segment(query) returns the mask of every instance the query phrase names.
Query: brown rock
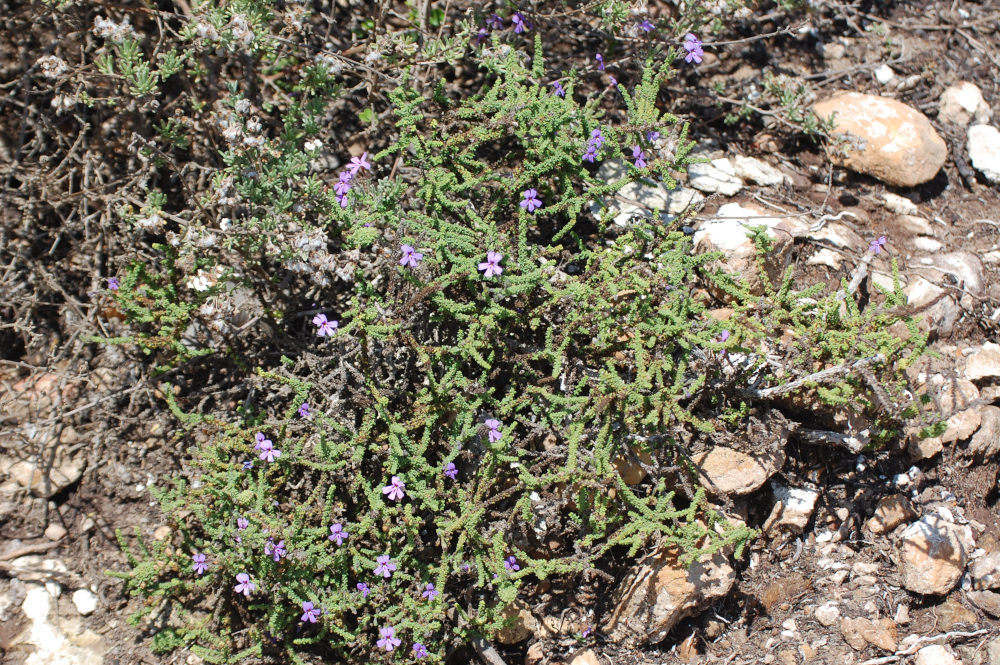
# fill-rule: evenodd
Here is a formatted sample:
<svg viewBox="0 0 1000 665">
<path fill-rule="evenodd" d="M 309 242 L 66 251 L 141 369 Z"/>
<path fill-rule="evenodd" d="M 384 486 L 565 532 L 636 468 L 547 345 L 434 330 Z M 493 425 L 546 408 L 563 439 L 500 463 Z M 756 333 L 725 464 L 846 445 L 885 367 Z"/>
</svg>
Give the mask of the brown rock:
<svg viewBox="0 0 1000 665">
<path fill-rule="evenodd" d="M 32 461 L 22 460 L 11 465 L 7 472 L 17 483 L 28 489 L 36 496 L 44 498 L 50 498 L 64 488 L 77 481 L 82 476 L 83 466 L 81 462 L 73 461 L 66 461 L 45 470 L 38 468 Z"/>
<path fill-rule="evenodd" d="M 756 458 L 731 448 L 719 446 L 708 451 L 694 455 L 692 460 L 699 472 L 699 480 L 703 486 L 712 491 L 722 494 L 747 494 L 761 487 L 782 465 L 784 461 L 778 454 L 763 455 Z"/>
<path fill-rule="evenodd" d="M 834 135 L 846 135 L 848 145 L 833 160 L 855 171 L 870 175 L 892 185 L 912 187 L 933 179 L 944 163 L 947 156 L 946 145 L 925 116 L 908 105 L 892 99 L 853 92 L 843 92 L 814 104 L 813 111 L 821 118 L 834 121 Z"/>
<path fill-rule="evenodd" d="M 903 586 L 912 592 L 928 595 L 937 595 L 944 594 L 951 590 L 960 578 L 966 566 L 966 552 L 957 532 L 952 525 L 935 515 L 928 515 L 909 525 L 903 533 L 899 549 L 899 560 Z"/>
<path fill-rule="evenodd" d="M 689 569 L 679 562 L 680 553 L 673 545 L 660 549 L 635 566 L 619 589 L 614 611 L 601 629 L 612 642 L 656 643 L 663 640 L 679 621 L 692 615 L 716 599 L 726 595 L 734 583 L 735 575 L 725 556 L 720 553 L 699 559 Z"/>
<path fill-rule="evenodd" d="M 541 634 L 545 633 L 545 628 L 523 601 L 517 600 L 506 607 L 505 617 L 513 621 L 497 633 L 496 640 L 502 644 L 509 645 L 521 642 L 536 634 Z"/>
<path fill-rule="evenodd" d="M 950 653 L 944 646 L 935 644 L 921 648 L 917 653 L 914 661 L 915 665 L 962 665 L 962 662 Z"/>
<path fill-rule="evenodd" d="M 1000 593 L 988 590 L 982 590 L 980 591 L 970 591 L 967 595 L 971 602 L 980 609 L 995 618 L 1000 619 Z"/>
<path fill-rule="evenodd" d="M 972 454 L 985 458 L 994 457 L 1000 450 L 1000 408 L 991 405 L 980 408 L 981 423 L 979 428 L 969 443 L 968 451 Z"/>
<path fill-rule="evenodd" d="M 891 531 L 901 524 L 914 519 L 917 515 L 908 499 L 899 493 L 881 498 L 873 515 L 866 523 L 868 530 L 875 534 L 883 534 Z"/>
<path fill-rule="evenodd" d="M 538 665 L 544 661 L 546 653 L 543 645 L 539 642 L 533 642 L 527 649 L 524 661 L 524 665 Z"/>
<path fill-rule="evenodd" d="M 861 650 L 868 642 L 888 652 L 895 652 L 898 647 L 897 625 L 890 619 L 871 620 L 864 618 L 844 618 L 841 623 L 841 632 L 848 644 L 857 650 Z"/>
<path fill-rule="evenodd" d="M 798 488 L 788 488 L 780 486 L 775 488 L 775 495 L 777 500 L 763 527 L 763 531 L 770 536 L 776 535 L 780 532 L 793 534 L 802 532 L 806 526 L 814 510 L 819 494 L 814 490 Z"/>
<path fill-rule="evenodd" d="M 967 356 L 963 372 L 966 379 L 970 381 L 975 381 L 986 378 L 994 379 L 1000 377 L 1000 345 L 991 342 L 987 342 Z"/>
<path fill-rule="evenodd" d="M 930 459 L 939 453 L 943 450 L 943 444 L 940 437 L 931 437 L 921 438 L 918 434 L 914 433 L 911 437 L 907 446 L 907 451 L 914 460 L 919 460 Z"/>
<path fill-rule="evenodd" d="M 576 655 L 571 662 L 570 665 L 605 665 L 604 661 L 593 649 L 588 649 Z"/>
</svg>

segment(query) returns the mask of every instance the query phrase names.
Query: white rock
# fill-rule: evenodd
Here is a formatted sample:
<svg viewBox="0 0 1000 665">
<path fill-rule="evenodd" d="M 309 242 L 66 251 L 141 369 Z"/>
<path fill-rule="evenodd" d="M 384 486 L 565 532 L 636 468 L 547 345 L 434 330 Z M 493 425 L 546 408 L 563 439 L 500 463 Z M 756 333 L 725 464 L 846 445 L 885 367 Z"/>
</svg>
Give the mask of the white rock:
<svg viewBox="0 0 1000 665">
<path fill-rule="evenodd" d="M 944 646 L 935 644 L 921 648 L 917 653 L 915 660 L 915 665 L 962 665 L 961 661 L 951 654 L 947 650 Z"/>
<path fill-rule="evenodd" d="M 970 127 L 968 131 L 968 138 L 967 147 L 972 165 L 984 175 L 989 182 L 1000 183 L 1000 131 L 990 125 L 978 124 Z"/>
<path fill-rule="evenodd" d="M 829 267 L 836 270 L 840 268 L 843 263 L 843 255 L 828 248 L 820 248 L 806 260 L 807 265 L 820 265 Z"/>
<path fill-rule="evenodd" d="M 818 492 L 810 489 L 784 487 L 772 482 L 777 501 L 763 527 L 764 534 L 776 535 L 780 532 L 801 533 L 806 526 L 814 510 L 818 497 Z"/>
<path fill-rule="evenodd" d="M 834 625 L 840 619 L 840 611 L 833 603 L 827 603 L 816 608 L 814 614 L 818 622 L 827 627 Z"/>
<path fill-rule="evenodd" d="M 106 648 L 102 638 L 91 630 L 81 630 L 78 624 L 74 626 L 71 621 L 61 625 L 55 617 L 50 617 L 54 601 L 41 585 L 29 584 L 27 588 L 25 598 L 20 608 L 31 623 L 22 635 L 16 637 L 16 643 L 11 645 L 14 651 L 24 650 L 29 653 L 24 661 L 25 665 L 102 665 Z"/>
<path fill-rule="evenodd" d="M 936 515 L 927 515 L 909 525 L 902 534 L 899 550 L 899 559 L 903 586 L 912 592 L 928 595 L 940 595 L 949 592 L 956 584 L 964 572 L 967 560 L 966 551 L 954 526 Z"/>
<path fill-rule="evenodd" d="M 607 197 L 603 203 L 592 202 L 590 207 L 592 214 L 599 219 L 607 215 L 611 216 L 616 226 L 625 227 L 631 226 L 635 219 L 657 215 L 662 222 L 671 222 L 679 215 L 704 200 L 705 196 L 693 189 L 682 187 L 667 189 L 662 183 L 646 180 L 641 180 L 627 184 L 621 188 L 616 196 Z"/>
<path fill-rule="evenodd" d="M 934 238 L 919 236 L 912 240 L 912 243 L 915 248 L 922 251 L 933 252 L 941 250 L 944 246 L 941 242 Z"/>
<path fill-rule="evenodd" d="M 883 193 L 884 206 L 891 211 L 903 215 L 916 215 L 918 211 L 918 207 L 910 199 L 890 192 Z"/>
<path fill-rule="evenodd" d="M 987 342 L 971 353 L 966 359 L 964 370 L 964 377 L 970 381 L 974 381 L 986 378 L 1000 378 L 1000 345 L 992 342 Z"/>
<path fill-rule="evenodd" d="M 751 181 L 759 185 L 766 186 L 772 186 L 779 185 L 788 178 L 779 170 L 767 163 L 755 158 L 747 156 L 736 156 L 733 160 L 733 166 L 735 174 L 745 180 Z"/>
<path fill-rule="evenodd" d="M 78 611 L 81 615 L 86 616 L 92 613 L 96 610 L 98 600 L 96 595 L 87 589 L 77 589 L 72 595 L 72 600 Z"/>
<path fill-rule="evenodd" d="M 985 101 L 979 88 L 972 83 L 965 81 L 948 87 L 944 90 L 939 102 L 939 118 L 946 121 L 962 126 L 966 126 L 974 119 L 979 123 L 984 123 L 988 121 L 991 115 L 990 107 Z"/>
<path fill-rule="evenodd" d="M 735 169 L 729 160 L 725 158 L 720 158 L 707 163 L 698 163 L 688 166 L 689 185 L 694 188 L 707 193 L 720 193 L 729 197 L 737 193 L 743 188 L 743 182 L 735 173 Z"/>
<path fill-rule="evenodd" d="M 874 70 L 873 74 L 878 83 L 885 85 L 889 83 L 895 76 L 895 72 L 888 65 L 884 64 Z"/>
</svg>

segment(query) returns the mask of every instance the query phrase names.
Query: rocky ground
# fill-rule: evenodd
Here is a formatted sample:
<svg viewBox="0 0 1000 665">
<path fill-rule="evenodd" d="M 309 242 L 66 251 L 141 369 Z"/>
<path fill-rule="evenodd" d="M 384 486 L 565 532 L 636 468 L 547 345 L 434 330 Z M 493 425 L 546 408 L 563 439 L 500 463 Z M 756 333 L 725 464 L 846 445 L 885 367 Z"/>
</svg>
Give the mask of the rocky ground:
<svg viewBox="0 0 1000 665">
<path fill-rule="evenodd" d="M 580 605 L 539 592 L 533 602 L 515 607 L 519 619 L 488 656 L 508 663 L 584 665 L 681 662 L 839 664 L 1000 665 L 1000 517 L 997 512 L 1000 445 L 1000 284 L 1000 36 L 995 7 L 957 1 L 927 16 L 927 5 L 903 3 L 883 18 L 900 55 L 886 63 L 879 36 L 850 30 L 817 43 L 820 67 L 789 58 L 787 69 L 814 82 L 817 115 L 833 119 L 835 129 L 826 146 L 786 150 L 764 132 L 743 143 L 722 136 L 696 136 L 707 162 L 693 167 L 687 182 L 673 191 L 655 183 L 629 186 L 618 199 L 593 209 L 625 228 L 635 215 L 661 214 L 668 222 L 687 210 L 698 251 L 723 250 L 730 269 L 746 272 L 751 251 L 744 224 L 765 225 L 776 242 L 770 269 L 794 265 L 799 277 L 850 286 L 878 298 L 877 286 L 891 287 L 894 260 L 908 301 L 932 336 L 932 353 L 908 370 L 913 390 L 930 397 L 929 409 L 948 417 L 944 433 L 926 440 L 911 436 L 894 449 L 869 450 L 866 423 L 853 421 L 848 409 L 840 433 L 826 432 L 819 440 L 788 433 L 766 460 L 720 447 L 699 458 L 703 479 L 728 516 L 762 531 L 741 558 L 724 551 L 686 568 L 667 549 L 638 560 L 626 578 L 579 590 L 595 598 Z M 170 427 L 134 368 L 114 348 L 96 349 L 73 340 L 44 354 L 0 362 L 0 664 L 199 663 L 192 654 L 151 655 L 147 630 L 126 624 L 128 604 L 107 572 L 124 566 L 115 530 L 137 531 L 151 541 L 167 539 L 148 490 L 159 477 L 181 469 Z M 756 75 L 749 63 L 711 63 L 706 68 L 721 82 Z M 66 321 L 90 316 L 68 305 L 59 315 Z M 844 8 L 848 25 L 864 11 Z M 604 165 L 605 177 L 616 178 L 615 164 Z"/>
</svg>

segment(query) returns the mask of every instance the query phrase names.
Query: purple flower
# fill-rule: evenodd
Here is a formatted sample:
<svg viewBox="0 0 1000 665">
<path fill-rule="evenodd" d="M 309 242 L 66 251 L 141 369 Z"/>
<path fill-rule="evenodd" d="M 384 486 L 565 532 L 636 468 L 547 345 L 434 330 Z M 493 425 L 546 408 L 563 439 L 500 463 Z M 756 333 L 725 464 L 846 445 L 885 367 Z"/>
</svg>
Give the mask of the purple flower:
<svg viewBox="0 0 1000 665">
<path fill-rule="evenodd" d="M 392 476 L 390 483 L 382 489 L 383 494 L 385 494 L 389 500 L 398 501 L 404 498 L 405 482 L 397 476 Z"/>
<path fill-rule="evenodd" d="M 633 157 L 635 161 L 635 166 L 638 168 L 644 168 L 647 166 L 644 153 L 640 146 L 634 146 L 632 150 Z"/>
<path fill-rule="evenodd" d="M 336 523 L 330 526 L 330 534 L 327 538 L 332 542 L 336 542 L 337 546 L 341 546 L 344 540 L 348 538 L 349 533 L 343 529 L 342 523 Z"/>
<path fill-rule="evenodd" d="M 523 200 L 519 203 L 520 207 L 525 208 L 529 213 L 541 207 L 542 207 L 542 201 L 537 196 L 537 190 L 533 189 L 528 189 L 523 192 Z"/>
<path fill-rule="evenodd" d="M 343 209 L 348 207 L 348 199 L 346 193 L 337 197 L 337 201 Z"/>
<path fill-rule="evenodd" d="M 356 174 L 361 170 L 371 170 L 371 165 L 367 160 L 368 154 L 366 150 L 360 157 L 353 157 L 348 165 L 348 169 L 351 174 Z"/>
<path fill-rule="evenodd" d="M 618 85 L 618 81 L 617 80 L 614 76 L 610 75 L 609 76 L 610 83 L 608 84 L 613 87 L 617 86 Z"/>
<path fill-rule="evenodd" d="M 206 556 L 201 553 L 196 553 L 192 555 L 193 566 L 192 567 L 199 576 L 204 574 L 208 567 L 206 561 Z"/>
<path fill-rule="evenodd" d="M 660 132 L 653 130 L 647 132 L 646 137 L 648 142 L 652 143 L 656 141 L 660 138 Z"/>
<path fill-rule="evenodd" d="M 600 128 L 596 128 L 591 131 L 590 138 L 588 141 L 588 145 L 592 145 L 596 148 L 601 148 L 604 143 L 604 138 L 601 132 Z"/>
<path fill-rule="evenodd" d="M 484 27 L 480 27 L 476 33 L 473 37 L 473 41 L 477 44 L 482 43 L 489 34 L 489 30 Z"/>
<path fill-rule="evenodd" d="M 440 593 L 435 589 L 435 585 L 432 583 L 428 583 L 425 588 L 421 596 L 429 601 L 433 601 L 436 596 Z"/>
<path fill-rule="evenodd" d="M 388 554 L 378 555 L 376 559 L 376 566 L 374 570 L 375 575 L 384 577 L 385 578 L 390 578 L 392 574 L 397 568 L 396 564 L 393 562 Z"/>
<path fill-rule="evenodd" d="M 340 324 L 336 320 L 330 321 L 328 320 L 325 314 L 318 314 L 312 319 L 312 323 L 317 326 L 317 335 L 321 337 L 331 336 Z"/>
<path fill-rule="evenodd" d="M 556 96 L 561 97 L 565 97 L 565 91 L 560 81 L 555 81 L 549 84 L 553 87 L 553 92 Z"/>
<path fill-rule="evenodd" d="M 871 241 L 868 249 L 876 255 L 880 254 L 884 246 L 887 242 L 887 236 L 883 235 Z"/>
<path fill-rule="evenodd" d="M 458 471 L 456 465 L 452 462 L 448 462 L 444 468 L 444 475 L 450 479 L 454 480 L 457 476 Z"/>
<path fill-rule="evenodd" d="M 282 455 L 281 451 L 274 447 L 270 440 L 266 440 L 260 444 L 260 448 L 259 459 L 270 463 Z"/>
<path fill-rule="evenodd" d="M 697 64 L 702 62 L 704 54 L 701 41 L 692 33 L 687 33 L 684 38 L 683 46 L 687 53 L 684 60 L 689 63 L 693 62 Z"/>
<path fill-rule="evenodd" d="M 509 556 L 504 562 L 504 566 L 508 571 L 513 572 L 517 571 L 521 568 L 518 564 L 515 556 Z"/>
<path fill-rule="evenodd" d="M 301 607 L 302 607 L 303 613 L 300 619 L 303 622 L 316 623 L 321 613 L 319 609 L 315 607 L 313 603 L 309 601 L 303 601 Z"/>
<path fill-rule="evenodd" d="M 597 147 L 589 143 L 585 152 L 582 156 L 582 160 L 587 162 L 594 163 L 597 155 Z"/>
<path fill-rule="evenodd" d="M 269 539 L 265 546 L 265 554 L 270 555 L 275 562 L 278 562 L 287 555 L 287 551 L 284 540 L 280 540 L 278 543 L 274 543 L 273 539 Z"/>
<path fill-rule="evenodd" d="M 520 12 L 516 12 L 511 18 L 512 25 L 514 26 L 514 32 L 519 34 L 524 32 L 530 29 L 530 25 L 526 23 L 526 22 L 523 16 Z"/>
<path fill-rule="evenodd" d="M 597 61 L 598 65 L 598 71 L 605 71 L 605 66 L 603 56 L 598 52 L 595 57 Z"/>
<path fill-rule="evenodd" d="M 386 626 L 379 629 L 380 637 L 376 644 L 379 649 L 383 649 L 388 652 L 393 650 L 397 646 L 401 645 L 401 640 L 395 636 L 395 631 L 393 626 Z"/>
<path fill-rule="evenodd" d="M 724 343 L 729 339 L 730 335 L 730 331 L 726 330 L 723 330 L 719 335 L 719 339 L 718 337 L 720 343 Z"/>
<path fill-rule="evenodd" d="M 402 256 L 399 262 L 401 266 L 408 266 L 415 269 L 422 259 L 424 255 L 416 250 L 411 246 L 404 243 L 401 247 Z"/>
<path fill-rule="evenodd" d="M 236 522 L 238 530 L 246 530 L 249 526 L 249 520 L 242 516 L 238 518 Z"/>
<path fill-rule="evenodd" d="M 497 30 L 498 29 L 502 29 L 503 25 L 502 19 L 496 14 L 492 13 L 486 20 L 486 25 L 491 29 Z"/>
<path fill-rule="evenodd" d="M 311 416 L 311 410 L 308 402 L 303 402 L 297 410 L 298 414 L 301 418 L 306 419 Z"/>
<path fill-rule="evenodd" d="M 370 590 L 367 584 L 363 582 L 358 582 L 356 588 L 363 598 L 367 598 L 368 594 L 369 594 Z"/>
<path fill-rule="evenodd" d="M 237 584 L 233 587 L 235 592 L 244 594 L 248 598 L 256 590 L 256 585 L 251 581 L 250 577 L 247 573 L 243 572 L 236 575 Z"/>
<path fill-rule="evenodd" d="M 351 185 L 354 175 L 351 171 L 342 171 L 339 175 L 339 181 L 335 184 L 334 188 L 339 196 L 344 196 L 351 189 Z"/>
<path fill-rule="evenodd" d="M 243 470 L 248 470 L 252 468 L 253 468 L 253 461 L 251 460 L 247 460 L 242 463 L 242 466 Z"/>
<path fill-rule="evenodd" d="M 420 659 L 424 658 L 428 656 L 428 651 L 426 647 L 420 642 L 414 643 L 412 648 L 414 653 L 415 658 Z"/>
<path fill-rule="evenodd" d="M 493 276 L 501 274 L 503 270 L 499 263 L 503 258 L 503 254 L 493 251 L 487 251 L 487 261 L 478 263 L 478 270 L 484 272 L 484 277 L 489 278 Z"/>
<path fill-rule="evenodd" d="M 111 277 L 107 279 L 107 288 L 112 291 L 117 291 L 120 287 L 120 282 L 119 278 L 115 277 Z"/>
<path fill-rule="evenodd" d="M 256 443 L 254 447 L 255 450 L 261 450 L 267 446 L 271 446 L 272 444 L 271 440 L 267 439 L 265 435 L 261 432 L 257 432 L 255 435 L 255 439 Z"/>
<path fill-rule="evenodd" d="M 502 434 L 499 430 L 501 423 L 495 419 L 487 419 L 484 424 L 489 428 L 488 437 L 490 443 L 498 442 L 502 438 Z"/>
<path fill-rule="evenodd" d="M 638 28 L 644 32 L 648 33 L 655 29 L 654 23 L 650 22 L 648 18 L 644 18 L 638 25 Z"/>
</svg>

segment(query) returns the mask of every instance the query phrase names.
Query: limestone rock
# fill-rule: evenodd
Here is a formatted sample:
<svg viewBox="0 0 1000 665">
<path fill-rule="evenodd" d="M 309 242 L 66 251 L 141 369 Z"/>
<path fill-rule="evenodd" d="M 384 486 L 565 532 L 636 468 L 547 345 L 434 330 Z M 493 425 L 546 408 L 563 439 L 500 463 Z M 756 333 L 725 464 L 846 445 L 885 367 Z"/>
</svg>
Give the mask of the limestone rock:
<svg viewBox="0 0 1000 665">
<path fill-rule="evenodd" d="M 883 193 L 883 203 L 885 208 L 901 215 L 915 215 L 919 212 L 917 205 L 907 198 L 890 192 Z"/>
<path fill-rule="evenodd" d="M 775 535 L 779 533 L 801 533 L 805 528 L 814 510 L 819 495 L 817 491 L 809 489 L 775 486 L 774 491 L 777 500 L 763 527 L 764 534 Z"/>
<path fill-rule="evenodd" d="M 944 646 L 935 644 L 923 647 L 917 653 L 914 661 L 915 665 L 962 665 L 961 661 L 950 653 Z"/>
<path fill-rule="evenodd" d="M 692 460 L 699 473 L 699 480 L 706 489 L 721 494 L 747 494 L 760 488 L 784 463 L 784 458 L 772 454 L 754 457 L 731 448 L 717 446 L 708 451 L 693 455 Z"/>
<path fill-rule="evenodd" d="M 762 225 L 773 242 L 773 250 L 765 259 L 765 270 L 772 281 L 779 279 L 787 255 L 795 238 L 803 234 L 806 228 L 800 221 L 792 217 L 777 217 L 774 213 L 752 204 L 727 203 L 719 208 L 716 217 L 703 223 L 693 236 L 696 253 L 719 252 L 725 255 L 718 264 L 726 271 L 745 280 L 752 292 L 759 293 L 763 287 L 758 273 L 756 261 L 756 249 L 751 238 L 750 227 Z"/>
<path fill-rule="evenodd" d="M 910 187 L 924 183 L 935 177 L 947 157 L 947 146 L 923 114 L 909 106 L 893 99 L 853 92 L 841 92 L 815 104 L 812 111 L 825 120 L 834 119 L 834 134 L 846 135 L 847 145 L 833 160 L 857 172 L 870 175 L 892 185 Z"/>
<path fill-rule="evenodd" d="M 844 618 L 841 623 L 841 632 L 848 644 L 857 650 L 863 649 L 866 644 L 872 644 L 888 652 L 894 652 L 898 647 L 898 640 L 897 625 L 889 618 L 878 620 L 863 618 Z"/>
<path fill-rule="evenodd" d="M 939 101 L 938 117 L 942 120 L 964 127 L 974 120 L 980 123 L 986 123 L 991 115 L 991 111 L 980 90 L 974 83 L 963 81 L 945 88 Z"/>
<path fill-rule="evenodd" d="M 814 615 L 819 623 L 828 627 L 834 625 L 840 618 L 840 612 L 836 605 L 831 603 L 827 603 L 817 607 L 814 612 Z"/>
<path fill-rule="evenodd" d="M 68 620 L 56 614 L 52 595 L 42 585 L 28 584 L 21 609 L 28 622 L 27 628 L 19 635 L 15 636 L 9 645 L 12 653 L 23 651 L 30 652 L 26 663 L 33 665 L 102 665 L 107 647 L 101 636 L 82 626 L 78 616 Z"/>
<path fill-rule="evenodd" d="M 536 634 L 545 631 L 544 626 L 531 611 L 527 604 L 519 599 L 508 605 L 505 611 L 505 617 L 514 621 L 497 633 L 496 638 L 501 644 L 510 645 L 524 641 Z"/>
<path fill-rule="evenodd" d="M 894 494 L 880 499 L 872 517 L 866 522 L 866 526 L 871 533 L 878 534 L 888 533 L 904 522 L 908 522 L 918 516 L 907 498 L 900 494 Z"/>
<path fill-rule="evenodd" d="M 967 449 L 970 454 L 986 459 L 991 458 L 1000 453 L 1000 408 L 990 405 L 979 408 L 981 420 L 980 426 L 970 441 Z"/>
<path fill-rule="evenodd" d="M 976 381 L 987 378 L 992 379 L 1000 378 L 1000 345 L 992 342 L 987 342 L 966 357 L 963 373 L 966 379 L 970 381 Z"/>
<path fill-rule="evenodd" d="M 84 616 L 90 615 L 96 610 L 98 601 L 97 596 L 87 589 L 78 589 L 71 596 L 73 603 L 80 614 Z"/>
<path fill-rule="evenodd" d="M 782 184 L 788 178 L 781 171 L 767 163 L 755 158 L 746 156 L 736 156 L 732 161 L 735 174 L 741 178 L 763 186 L 774 186 Z"/>
<path fill-rule="evenodd" d="M 33 461 L 21 460 L 14 463 L 7 469 L 7 473 L 22 486 L 28 489 L 36 496 L 44 498 L 50 498 L 66 487 L 76 482 L 81 477 L 83 469 L 83 462 L 68 460 L 55 465 L 48 469 L 39 468 Z"/>
<path fill-rule="evenodd" d="M 605 665 L 605 661 L 592 649 L 587 649 L 574 657 L 570 663 L 570 665 Z"/>
<path fill-rule="evenodd" d="M 972 165 L 983 174 L 988 181 L 995 184 L 1000 183 L 1000 131 L 989 125 L 980 124 L 971 126 L 967 134 L 968 138 L 967 147 Z"/>
<path fill-rule="evenodd" d="M 688 167 L 689 186 L 706 193 L 718 193 L 728 196 L 738 193 L 743 187 L 743 182 L 736 174 L 735 168 L 727 158 L 719 158 L 711 161 L 692 164 Z"/>
<path fill-rule="evenodd" d="M 967 439 L 980 427 L 982 417 L 980 408 L 973 405 L 980 397 L 979 391 L 971 381 L 961 378 L 952 379 L 940 374 L 934 374 L 928 382 L 928 389 L 936 398 L 944 414 L 952 414 L 946 421 L 946 431 L 939 437 L 943 444 Z"/>
<path fill-rule="evenodd" d="M 603 632 L 610 641 L 654 644 L 663 640 L 679 621 L 694 614 L 715 600 L 726 595 L 734 584 L 735 574 L 725 555 L 718 553 L 710 557 L 703 557 L 688 568 L 679 563 L 680 553 L 674 546 L 662 548 L 642 561 L 632 570 L 618 590 L 616 604 L 611 616 L 603 627 Z"/>
<path fill-rule="evenodd" d="M 926 595 L 936 595 L 945 594 L 953 588 L 963 574 L 966 563 L 966 552 L 958 533 L 953 526 L 936 515 L 928 515 L 910 524 L 903 533 L 899 548 L 899 561 L 903 586 L 913 592 Z"/>
</svg>

